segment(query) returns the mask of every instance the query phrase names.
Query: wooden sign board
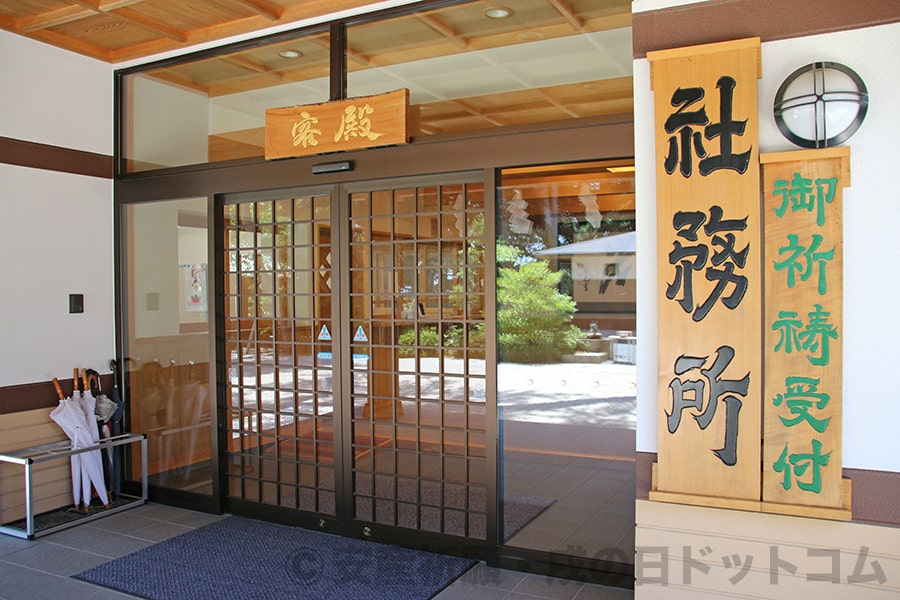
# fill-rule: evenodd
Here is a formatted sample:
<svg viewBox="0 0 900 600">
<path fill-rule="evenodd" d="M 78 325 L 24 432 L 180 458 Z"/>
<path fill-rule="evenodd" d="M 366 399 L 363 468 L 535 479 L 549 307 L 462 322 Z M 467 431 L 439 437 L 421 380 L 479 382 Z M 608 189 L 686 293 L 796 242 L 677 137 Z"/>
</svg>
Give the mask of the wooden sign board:
<svg viewBox="0 0 900 600">
<path fill-rule="evenodd" d="M 389 93 L 326 103 L 271 109 L 266 110 L 265 145 L 265 159 L 305 156 L 340 151 L 346 151 L 381 146 L 405 144 L 409 142 L 409 90 L 403 89 Z"/>
<path fill-rule="evenodd" d="M 764 324 L 766 385 L 764 399 L 763 502 L 845 509 L 842 479 L 842 297 L 842 190 L 850 184 L 848 146 L 762 155 L 766 259 L 765 263 L 766 305 Z M 763 510 L 784 512 L 771 507 Z"/>
<path fill-rule="evenodd" d="M 762 256 L 759 202 L 758 80 L 761 75 L 760 40 L 750 39 L 648 53 L 655 102 L 659 316 L 658 475 L 650 498 L 720 506 L 729 505 L 758 510 L 760 497 L 762 358 L 760 327 L 762 316 Z"/>
</svg>

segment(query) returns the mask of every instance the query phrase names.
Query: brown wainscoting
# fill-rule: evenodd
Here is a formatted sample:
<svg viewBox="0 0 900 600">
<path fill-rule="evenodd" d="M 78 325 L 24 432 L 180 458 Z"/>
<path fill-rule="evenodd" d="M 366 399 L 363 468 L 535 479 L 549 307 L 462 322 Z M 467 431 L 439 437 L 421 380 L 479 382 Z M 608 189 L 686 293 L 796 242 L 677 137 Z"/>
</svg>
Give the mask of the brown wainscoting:
<svg viewBox="0 0 900 600">
<path fill-rule="evenodd" d="M 753 37 L 760 37 L 763 42 L 786 39 L 892 23 L 900 20 L 900 2 L 880 0 L 855 0 L 851 3 L 844 0 L 714 0 L 706 2 L 634 14 L 632 24 L 634 58 L 642 58 L 651 51 Z"/>
<path fill-rule="evenodd" d="M 900 526 L 900 505 L 897 501 L 900 496 L 900 472 L 891 472 L 844 468 L 842 476 L 852 481 L 852 521 L 896 526 Z M 657 461 L 657 453 L 645 452 L 636 452 L 636 499 L 648 499 L 648 494 L 651 488 L 652 466 Z"/>
<path fill-rule="evenodd" d="M 845 468 L 842 475 L 852 481 L 852 507 L 853 521 L 869 522 L 896 526 L 900 525 L 900 477 L 900 473 L 892 472 Z"/>
<path fill-rule="evenodd" d="M 44 408 L 51 409 L 57 406 L 59 399 L 54 387 L 52 381 L 41 382 L 0 387 L 0 415 L 22 412 Z M 70 396 L 73 389 L 73 379 L 60 379 L 59 383 L 65 395 Z M 101 386 L 104 391 L 112 388 L 112 374 L 101 375 Z"/>
<path fill-rule="evenodd" d="M 657 453 L 643 452 L 636 452 L 636 498 L 645 500 L 649 499 L 649 492 L 652 486 L 652 467 L 657 459 Z"/>
<path fill-rule="evenodd" d="M 0 163 L 74 174 L 111 179 L 113 175 L 113 160 L 111 156 L 3 137 L 0 137 Z"/>
</svg>

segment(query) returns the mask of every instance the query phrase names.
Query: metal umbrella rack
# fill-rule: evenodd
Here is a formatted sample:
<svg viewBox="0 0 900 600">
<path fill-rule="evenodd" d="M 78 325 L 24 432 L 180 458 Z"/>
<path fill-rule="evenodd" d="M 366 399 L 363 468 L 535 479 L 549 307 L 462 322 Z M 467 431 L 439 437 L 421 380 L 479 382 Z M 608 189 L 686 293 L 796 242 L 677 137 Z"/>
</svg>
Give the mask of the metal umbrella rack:
<svg viewBox="0 0 900 600">
<path fill-rule="evenodd" d="M 101 393 L 99 383 L 99 374 L 92 372 L 93 378 L 83 371 L 80 379 L 76 368 L 72 396 L 66 398 L 57 380 L 53 380 L 60 402 L 50 415 L 66 434 L 69 440 L 25 448 L 0 455 L 0 462 L 20 465 L 24 468 L 25 518 L 0 526 L 0 532 L 24 539 L 31 539 L 144 504 L 148 496 L 147 469 L 147 440 L 144 434 L 121 433 L 123 406 L 115 388 L 112 401 Z M 68 458 L 72 471 L 72 497 L 74 507 L 62 508 L 38 515 L 34 515 L 34 465 L 54 460 L 62 460 Z M 135 496 L 121 493 L 122 452 L 125 446 L 140 442 L 141 456 L 141 496 Z M 94 490 L 103 506 L 90 505 Z M 84 393 L 78 389 L 79 379 L 83 382 Z"/>
</svg>

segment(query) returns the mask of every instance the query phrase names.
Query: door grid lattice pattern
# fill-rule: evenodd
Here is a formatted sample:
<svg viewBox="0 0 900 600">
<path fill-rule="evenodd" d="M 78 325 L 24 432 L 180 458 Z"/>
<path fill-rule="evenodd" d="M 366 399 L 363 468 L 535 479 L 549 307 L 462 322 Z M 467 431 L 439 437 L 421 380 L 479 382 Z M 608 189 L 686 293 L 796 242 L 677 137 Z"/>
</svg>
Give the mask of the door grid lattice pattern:
<svg viewBox="0 0 900 600">
<path fill-rule="evenodd" d="M 486 508 L 484 290 L 484 187 L 481 183 L 414 187 L 350 193 L 350 330 L 352 334 L 352 432 L 355 518 L 362 521 L 480 539 L 486 538 Z"/>
<path fill-rule="evenodd" d="M 224 209 L 225 259 L 225 363 L 227 370 L 227 479 L 229 496 L 250 501 L 335 515 L 335 474 L 332 323 L 331 222 L 331 198 L 327 195 L 225 205 Z"/>
</svg>

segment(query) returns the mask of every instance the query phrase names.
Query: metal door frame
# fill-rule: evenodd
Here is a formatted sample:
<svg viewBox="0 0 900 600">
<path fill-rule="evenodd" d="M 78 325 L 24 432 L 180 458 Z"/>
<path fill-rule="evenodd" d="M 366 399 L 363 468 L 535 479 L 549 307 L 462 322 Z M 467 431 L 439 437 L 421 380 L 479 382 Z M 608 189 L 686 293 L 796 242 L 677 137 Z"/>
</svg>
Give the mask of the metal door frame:
<svg viewBox="0 0 900 600">
<path fill-rule="evenodd" d="M 227 444 L 225 426 L 226 397 L 224 388 L 228 381 L 224 358 L 224 342 L 216 343 L 216 367 L 220 384 L 217 399 L 219 418 L 219 478 L 223 502 L 229 511 L 303 526 L 343 535 L 428 548 L 486 559 L 497 544 L 497 450 L 496 377 L 492 369 L 486 367 L 486 432 L 486 540 L 473 539 L 357 520 L 354 509 L 354 482 L 352 370 L 350 280 L 351 253 L 350 240 L 350 197 L 355 192 L 367 192 L 433 185 L 480 182 L 484 184 L 485 252 L 484 288 L 486 340 L 494 339 L 495 328 L 495 274 L 488 266 L 494 264 L 494 247 L 486 241 L 493 239 L 494 223 L 494 172 L 490 170 L 471 170 L 462 172 L 336 183 L 219 195 L 215 201 L 216 256 L 221 257 L 224 250 L 222 211 L 224 206 L 301 196 L 326 195 L 331 196 L 332 314 L 333 360 L 335 516 L 287 508 L 230 497 L 227 480 Z M 216 327 L 218 340 L 224 340 L 224 264 L 218 263 L 216 270 Z M 492 344 L 485 344 L 485 365 L 496 364 L 496 352 Z"/>
</svg>

